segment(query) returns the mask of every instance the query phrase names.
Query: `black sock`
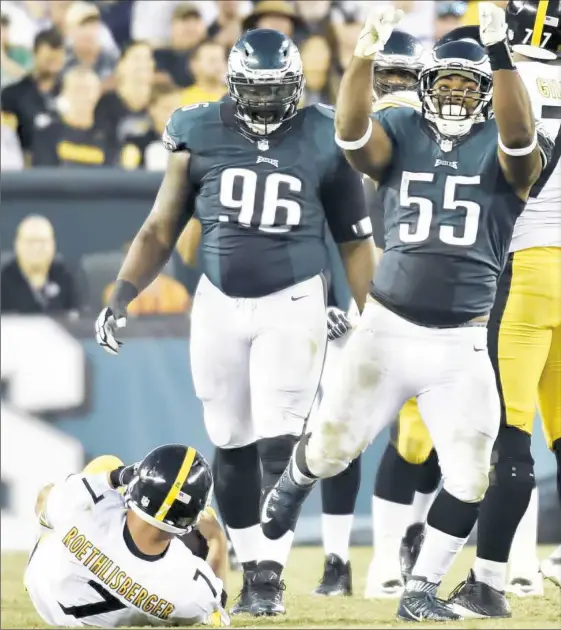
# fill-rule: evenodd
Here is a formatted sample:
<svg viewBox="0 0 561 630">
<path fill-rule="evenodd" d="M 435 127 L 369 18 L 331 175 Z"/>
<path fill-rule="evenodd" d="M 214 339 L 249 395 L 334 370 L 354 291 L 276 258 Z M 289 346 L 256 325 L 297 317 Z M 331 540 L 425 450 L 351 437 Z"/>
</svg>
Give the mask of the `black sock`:
<svg viewBox="0 0 561 630">
<path fill-rule="evenodd" d="M 356 501 L 360 487 L 361 473 L 360 455 L 342 472 L 336 476 L 324 479 L 321 482 L 322 510 L 324 514 L 337 515 L 345 515 L 354 513 Z"/>
<path fill-rule="evenodd" d="M 417 487 L 421 468 L 419 465 L 408 463 L 399 455 L 395 446 L 390 442 L 386 448 L 381 461 L 375 478 L 374 495 L 379 498 L 395 503 L 407 505 L 412 504 Z"/>
<path fill-rule="evenodd" d="M 298 438 L 291 435 L 285 435 L 276 437 L 260 439 L 257 444 L 258 452 L 262 468 L 262 492 L 264 496 L 272 489 L 287 466 L 289 462 Z"/>
<path fill-rule="evenodd" d="M 259 524 L 260 520 L 259 510 L 261 487 L 261 473 L 257 445 L 253 444 L 244 447 L 232 449 L 216 449 L 213 464 L 214 490 L 218 506 L 224 523 L 229 527 L 236 529 L 242 529 Z"/>
<path fill-rule="evenodd" d="M 507 563 L 513 539 L 519 524 L 528 508 L 535 482 L 531 452 L 531 437 L 517 428 L 504 426 L 500 429 L 493 456 L 494 466 L 490 475 L 490 484 L 481 506 L 478 525 L 477 546 L 477 557 L 496 562 Z"/>
<path fill-rule="evenodd" d="M 470 534 L 477 520 L 480 504 L 479 502 L 469 503 L 459 500 L 448 492 L 443 488 L 439 493 L 429 511 L 427 519 L 427 524 L 436 529 L 452 536 L 459 538 L 467 538 Z"/>
<path fill-rule="evenodd" d="M 441 472 L 437 455 L 435 449 L 433 448 L 426 461 L 422 464 L 417 488 L 417 492 L 425 494 L 432 494 L 438 487 L 441 480 Z"/>
</svg>

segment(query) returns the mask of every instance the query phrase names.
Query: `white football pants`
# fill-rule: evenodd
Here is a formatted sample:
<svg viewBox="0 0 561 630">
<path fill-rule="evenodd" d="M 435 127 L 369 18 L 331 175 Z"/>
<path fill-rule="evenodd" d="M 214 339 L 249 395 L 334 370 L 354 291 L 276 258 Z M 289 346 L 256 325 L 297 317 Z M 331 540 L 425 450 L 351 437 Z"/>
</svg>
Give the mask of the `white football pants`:
<svg viewBox="0 0 561 630">
<path fill-rule="evenodd" d="M 481 325 L 447 329 L 426 328 L 409 322 L 375 302 L 368 301 L 358 324 L 351 335 L 340 356 L 338 379 L 330 379 L 331 385 L 324 393 L 306 450 L 306 459 L 311 472 L 321 478 L 337 475 L 387 426 L 395 419 L 404 403 L 413 396 L 417 397 L 420 413 L 429 431 L 439 457 L 445 487 L 450 494 L 463 501 L 470 502 L 480 501 L 487 489 L 491 452 L 500 424 L 500 406 L 495 377 L 487 351 L 487 329 Z"/>
<path fill-rule="evenodd" d="M 301 434 L 319 386 L 327 342 L 327 326 L 324 281 L 322 276 L 317 276 L 281 291 L 260 298 L 234 298 L 226 295 L 203 276 L 196 290 L 191 317 L 191 336 L 190 349 L 192 373 L 196 394 L 203 404 L 205 425 L 209 436 L 214 445 L 221 448 L 236 448 L 245 446 L 263 438 Z"/>
</svg>

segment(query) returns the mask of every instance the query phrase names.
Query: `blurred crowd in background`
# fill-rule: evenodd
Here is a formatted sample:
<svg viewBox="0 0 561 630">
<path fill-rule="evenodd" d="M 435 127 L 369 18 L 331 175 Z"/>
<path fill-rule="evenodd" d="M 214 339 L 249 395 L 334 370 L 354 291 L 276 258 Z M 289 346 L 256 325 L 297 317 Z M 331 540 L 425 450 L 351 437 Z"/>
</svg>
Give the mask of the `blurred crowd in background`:
<svg viewBox="0 0 561 630">
<path fill-rule="evenodd" d="M 74 0 L 3 0 L 1 7 L 1 40 L 2 170 L 21 169 L 32 166 L 114 166 L 130 169 L 163 170 L 167 158 L 159 140 L 170 113 L 177 107 L 203 101 L 218 101 L 226 92 L 225 78 L 228 51 L 244 30 L 257 27 L 277 29 L 294 38 L 301 51 L 307 84 L 301 104 L 333 103 L 341 76 L 349 61 L 370 2 L 361 0 L 260 0 L 204 0 L 185 2 L 174 0 Z M 451 29 L 475 21 L 475 2 L 427 0 L 392 2 L 406 12 L 401 27 L 419 38 L 427 47 Z"/>
<path fill-rule="evenodd" d="M 227 51 L 245 30 L 258 27 L 277 29 L 292 37 L 300 48 L 306 81 L 301 106 L 322 102 L 333 104 L 343 71 L 350 60 L 367 11 L 372 2 L 359 0 L 260 0 L 204 0 L 185 2 L 174 0 L 19 0 L 3 0 L 1 6 L 2 45 L 1 104 L 1 167 L 3 171 L 37 167 L 109 167 L 163 171 L 168 157 L 160 139 L 169 115 L 178 107 L 205 101 L 217 101 L 226 94 Z M 56 251 L 54 228 L 46 217 L 31 216 L 20 224 L 14 242 L 2 248 L 2 312 L 74 312 L 79 310 L 78 282 Z M 476 2 L 418 0 L 393 2 L 406 13 L 400 27 L 419 38 L 426 47 L 457 26 L 476 23 Z M 179 313 L 189 309 L 190 299 L 187 291 L 168 268 L 132 305 L 131 314 Z M 113 254 L 117 271 L 127 246 Z M 102 287 L 99 292 L 106 301 L 111 287 Z"/>
</svg>

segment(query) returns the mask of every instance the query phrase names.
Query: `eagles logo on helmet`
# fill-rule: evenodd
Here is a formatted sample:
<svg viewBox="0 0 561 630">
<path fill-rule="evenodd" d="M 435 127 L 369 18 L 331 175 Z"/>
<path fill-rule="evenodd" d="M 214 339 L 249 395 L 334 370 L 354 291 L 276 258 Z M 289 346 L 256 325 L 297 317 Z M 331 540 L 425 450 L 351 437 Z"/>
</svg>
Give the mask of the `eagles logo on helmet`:
<svg viewBox="0 0 561 630">
<path fill-rule="evenodd" d="M 274 131 L 284 122 L 288 121 L 295 115 L 305 82 L 299 51 L 291 39 L 277 31 L 268 29 L 254 29 L 243 35 L 236 43 L 229 54 L 227 80 L 229 96 L 237 103 L 237 116 L 254 134 L 265 135 Z"/>
</svg>

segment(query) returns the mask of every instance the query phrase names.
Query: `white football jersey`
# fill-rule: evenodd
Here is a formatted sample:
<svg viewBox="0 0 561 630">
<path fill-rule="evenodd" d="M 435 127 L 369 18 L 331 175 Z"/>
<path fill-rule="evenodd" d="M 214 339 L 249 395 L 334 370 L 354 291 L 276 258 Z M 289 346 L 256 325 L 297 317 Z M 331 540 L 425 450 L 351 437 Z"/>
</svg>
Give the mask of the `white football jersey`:
<svg viewBox="0 0 561 630">
<path fill-rule="evenodd" d="M 524 210 L 515 225 L 510 251 L 517 251 L 534 247 L 561 247 L 561 160 L 559 160 L 547 182 L 535 197 L 530 197 Z M 517 64 L 517 68 L 530 96 L 536 119 L 540 121 L 546 131 L 558 144 L 561 140 L 559 136 L 561 124 L 561 66 L 533 61 L 524 61 Z"/>
<path fill-rule="evenodd" d="M 143 554 L 137 549 L 125 528 L 127 511 L 122 495 L 109 486 L 106 473 L 73 475 L 65 481 L 54 485 L 48 497 L 44 513 L 40 518 L 41 526 L 51 528 L 39 540 L 31 554 L 24 578 L 25 587 L 38 613 L 47 624 L 60 627 L 97 626 L 108 628 L 145 625 L 158 626 L 204 624 L 216 626 L 229 624 L 228 616 L 221 607 L 222 583 L 206 562 L 196 556 L 177 538 L 172 539 L 165 553 L 155 558 Z"/>
</svg>

